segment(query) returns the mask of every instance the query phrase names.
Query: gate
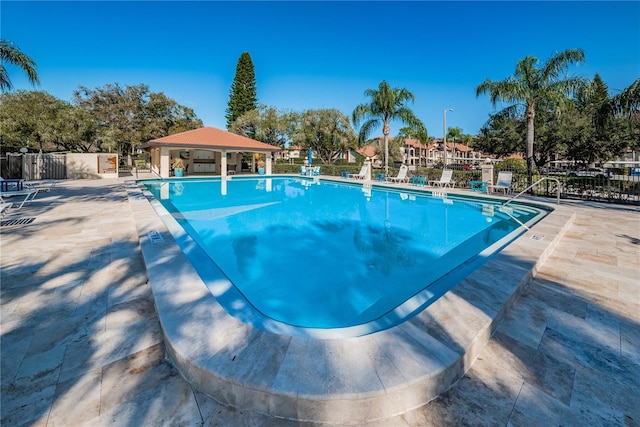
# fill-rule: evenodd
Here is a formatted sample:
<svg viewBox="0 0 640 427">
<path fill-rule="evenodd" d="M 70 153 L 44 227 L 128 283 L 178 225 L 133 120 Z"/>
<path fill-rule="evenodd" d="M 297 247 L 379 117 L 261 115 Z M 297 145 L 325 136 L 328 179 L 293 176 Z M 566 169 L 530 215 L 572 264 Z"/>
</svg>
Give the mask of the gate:
<svg viewBox="0 0 640 427">
<path fill-rule="evenodd" d="M 25 154 L 23 158 L 23 170 L 22 177 L 27 180 L 58 179 L 67 179 L 66 154 Z"/>
<path fill-rule="evenodd" d="M 0 169 L 2 178 L 7 179 L 22 179 L 23 162 L 23 158 L 22 154 L 7 153 L 6 156 L 1 158 L 1 162 Z"/>
</svg>

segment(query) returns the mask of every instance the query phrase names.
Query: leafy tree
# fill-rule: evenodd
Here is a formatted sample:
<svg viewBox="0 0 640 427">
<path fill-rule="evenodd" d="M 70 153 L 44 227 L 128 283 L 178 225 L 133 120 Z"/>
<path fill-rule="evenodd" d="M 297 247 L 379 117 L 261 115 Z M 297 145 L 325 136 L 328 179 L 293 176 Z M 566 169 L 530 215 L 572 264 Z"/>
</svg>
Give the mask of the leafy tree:
<svg viewBox="0 0 640 427">
<path fill-rule="evenodd" d="M 230 129 L 232 123 L 246 112 L 253 110 L 257 108 L 257 94 L 255 74 L 253 64 L 249 52 L 243 52 L 238 61 L 234 78 L 230 91 L 230 96 L 225 116 L 227 120 L 227 129 Z"/>
<path fill-rule="evenodd" d="M 526 142 L 526 154 L 529 176 L 529 186 L 532 182 L 531 169 L 535 161 L 534 154 L 534 125 L 536 110 L 541 103 L 551 108 L 561 105 L 568 97 L 573 95 L 584 83 L 583 79 L 576 77 L 564 77 L 566 71 L 570 65 L 584 60 L 584 52 L 580 49 L 568 49 L 553 56 L 545 61 L 540 68 L 537 67 L 538 59 L 532 56 L 527 56 L 522 60 L 518 61 L 514 75 L 501 81 L 494 81 L 487 79 L 476 88 L 476 96 L 483 94 L 489 94 L 491 102 L 494 106 L 499 102 L 511 104 L 504 109 L 505 114 L 513 116 L 520 116 L 523 107 L 527 129 Z"/>
<path fill-rule="evenodd" d="M 389 161 L 391 164 L 400 163 L 404 163 L 405 161 L 404 151 L 405 147 L 405 139 L 402 137 L 397 137 L 395 138 L 389 138 L 387 142 L 387 149 Z M 375 153 L 378 158 L 383 158 L 385 154 L 385 147 L 384 138 L 376 138 L 368 143 L 374 145 Z"/>
<path fill-rule="evenodd" d="M 59 118 L 62 122 L 60 127 L 65 130 L 62 132 L 61 137 L 54 141 L 60 148 L 67 151 L 94 152 L 96 149 L 98 127 L 96 121 L 86 112 L 79 108 L 70 105 L 69 107 L 62 110 Z"/>
<path fill-rule="evenodd" d="M 524 152 L 525 144 L 525 129 L 522 121 L 503 113 L 497 113 L 490 116 L 489 120 L 482 127 L 475 143 L 475 148 L 481 152 L 501 157 L 505 156 L 518 152 Z"/>
<path fill-rule="evenodd" d="M 364 94 L 371 99 L 368 103 L 361 104 L 356 107 L 353 112 L 352 117 L 353 122 L 356 127 L 362 123 L 359 133 L 359 140 L 361 144 L 370 136 L 372 132 L 382 125 L 385 150 L 385 171 L 388 175 L 389 145 L 390 124 L 391 120 L 398 120 L 411 127 L 417 129 L 423 129 L 426 134 L 426 127 L 405 104 L 409 101 L 414 102 L 414 95 L 409 91 L 403 88 L 391 88 L 387 82 L 383 80 L 379 85 L 378 90 L 372 89 L 367 89 Z"/>
<path fill-rule="evenodd" d="M 630 147 L 636 150 L 640 150 L 640 78 L 638 78 L 628 87 L 611 99 L 612 112 L 616 118 L 620 119 L 624 125 L 620 129 L 628 143 Z"/>
<path fill-rule="evenodd" d="M 89 89 L 81 85 L 74 95 L 74 104 L 94 119 L 96 124 L 95 140 L 99 151 L 111 151 L 118 150 L 124 155 L 131 153 L 143 142 L 173 133 L 202 127 L 202 123 L 191 109 L 180 105 L 162 93 L 151 93 L 148 86 L 143 84 L 123 87 L 116 83 L 93 89 Z"/>
<path fill-rule="evenodd" d="M 576 99 L 576 107 L 590 116 L 596 133 L 600 137 L 606 137 L 613 118 L 612 106 L 608 91 L 608 88 L 597 72 L 593 80 L 582 88 L 577 94 Z"/>
<path fill-rule="evenodd" d="M 547 109 L 540 108 L 537 113 L 535 118 L 536 138 L 536 144 L 534 148 L 534 155 L 537 160 L 537 165 L 540 166 L 555 158 L 559 154 L 566 153 L 566 146 L 569 141 L 568 138 L 569 130 L 565 123 L 571 123 L 573 108 L 567 108 L 561 115 Z M 526 129 L 521 125 L 522 144 L 520 152 L 525 152 L 526 148 Z"/>
<path fill-rule="evenodd" d="M 90 89 L 81 85 L 74 93 L 74 104 L 95 118 L 98 126 L 97 141 L 100 151 L 114 151 L 123 146 L 124 155 L 143 141 L 143 132 L 144 118 L 143 109 L 144 97 L 148 96 L 149 87 L 142 85 L 122 87 L 117 83 L 94 89 Z"/>
<path fill-rule="evenodd" d="M 3 64 L 7 63 L 20 68 L 26 73 L 31 85 L 39 84 L 39 80 L 36 69 L 36 63 L 30 57 L 25 54 L 16 46 L 11 42 L 4 39 L 0 39 L 0 91 L 5 92 L 11 90 L 13 86 L 9 77 L 8 72 Z"/>
<path fill-rule="evenodd" d="M 190 108 L 181 105 L 161 92 L 157 93 L 151 92 L 144 103 L 143 107 L 145 122 L 143 130 L 142 140 L 145 141 L 156 138 L 197 128 L 202 126 L 202 122 L 197 117 L 194 111 Z"/>
<path fill-rule="evenodd" d="M 286 143 L 291 142 L 291 136 L 294 131 L 297 119 L 296 113 L 281 112 L 277 111 L 274 107 L 260 106 L 257 109 L 251 110 L 245 113 L 234 121 L 229 128 L 230 132 L 280 147 L 284 147 Z"/>
<path fill-rule="evenodd" d="M 527 169 L 526 163 L 523 159 L 517 158 L 509 158 L 499 162 L 496 166 L 496 171 L 502 171 L 506 170 L 515 172 L 517 174 L 521 174 L 526 173 Z"/>
<path fill-rule="evenodd" d="M 620 154 L 623 149 L 629 146 L 624 136 L 623 127 L 613 114 L 613 105 L 608 93 L 607 86 L 597 73 L 593 80 L 578 93 L 576 98 L 575 107 L 564 114 L 566 118 L 563 122 L 563 134 L 557 139 L 562 139 L 563 136 L 568 135 L 570 139 L 565 142 L 567 149 L 567 157 L 581 163 L 591 164 L 597 161 L 607 161 Z"/>
<path fill-rule="evenodd" d="M 60 138 L 64 138 L 64 127 L 65 122 L 63 118 L 66 110 L 73 108 L 68 104 L 45 92 L 39 91 L 26 91 L 21 90 L 11 93 L 3 93 L 0 97 L 0 125 L 3 134 L 2 147 L 3 152 L 18 151 L 23 146 L 34 150 L 53 151 L 56 147 L 56 143 Z"/>
<path fill-rule="evenodd" d="M 357 145 L 355 134 L 350 124 L 348 117 L 336 109 L 321 109 L 319 110 L 308 110 L 301 113 L 297 129 L 294 135 L 294 141 L 306 148 L 312 148 L 314 152 L 314 156 L 318 156 L 323 163 L 329 163 L 333 160 L 341 153 L 352 147 Z"/>
</svg>

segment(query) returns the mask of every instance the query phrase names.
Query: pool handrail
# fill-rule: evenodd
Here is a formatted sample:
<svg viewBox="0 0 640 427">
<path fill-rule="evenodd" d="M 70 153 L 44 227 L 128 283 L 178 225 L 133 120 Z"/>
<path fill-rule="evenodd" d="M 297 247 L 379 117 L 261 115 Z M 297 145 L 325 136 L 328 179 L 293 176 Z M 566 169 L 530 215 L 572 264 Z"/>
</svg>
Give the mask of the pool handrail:
<svg viewBox="0 0 640 427">
<path fill-rule="evenodd" d="M 561 185 L 559 179 L 552 177 L 543 177 L 527 187 L 518 194 L 513 196 L 501 205 L 505 206 L 532 188 L 539 183 L 545 180 L 551 180 L 556 181 L 557 185 L 557 200 L 556 204 L 560 204 Z"/>
</svg>

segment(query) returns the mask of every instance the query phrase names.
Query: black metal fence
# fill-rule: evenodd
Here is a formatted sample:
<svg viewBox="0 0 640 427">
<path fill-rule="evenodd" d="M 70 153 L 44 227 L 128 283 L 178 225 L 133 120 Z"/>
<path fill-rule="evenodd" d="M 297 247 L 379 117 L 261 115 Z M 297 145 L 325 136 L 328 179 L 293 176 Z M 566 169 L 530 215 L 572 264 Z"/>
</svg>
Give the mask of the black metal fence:
<svg viewBox="0 0 640 427">
<path fill-rule="evenodd" d="M 534 174 L 531 182 L 535 182 L 544 177 L 557 179 L 560 185 L 561 198 L 568 199 L 577 199 L 613 203 L 640 205 L 640 175 L 630 175 L 628 170 L 621 171 L 612 170 L 608 177 L 599 176 L 587 177 L 579 177 L 569 176 L 565 173 Z M 471 181 L 480 181 L 483 173 L 479 170 L 454 170 L 452 180 L 456 182 L 455 188 L 471 188 Z M 544 180 L 531 189 L 530 193 L 537 196 L 555 198 L 557 197 L 558 185 L 554 180 Z M 355 174 L 359 172 L 361 165 L 356 164 L 342 165 L 329 165 L 321 164 L 321 174 L 331 176 L 341 176 L 343 171 Z M 526 172 L 512 170 L 513 174 L 512 188 L 514 195 L 528 188 L 528 176 Z M 438 180 L 442 174 L 442 169 L 419 168 L 409 173 L 409 177 L 416 175 L 425 177 L 425 182 L 432 180 Z M 274 165 L 273 173 L 299 173 L 300 165 L 279 163 Z M 389 176 L 396 176 L 399 169 L 389 167 Z M 499 171 L 496 167 L 494 171 L 494 182 L 496 182 Z M 379 172 L 385 172 L 381 169 L 374 169 L 372 176 Z"/>
</svg>

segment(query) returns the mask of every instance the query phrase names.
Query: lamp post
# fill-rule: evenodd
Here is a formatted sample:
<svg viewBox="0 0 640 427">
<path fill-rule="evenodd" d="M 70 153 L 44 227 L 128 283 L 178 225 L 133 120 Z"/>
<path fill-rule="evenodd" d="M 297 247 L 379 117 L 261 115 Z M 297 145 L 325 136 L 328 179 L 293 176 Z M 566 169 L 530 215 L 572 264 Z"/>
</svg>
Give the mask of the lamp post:
<svg viewBox="0 0 640 427">
<path fill-rule="evenodd" d="M 446 169 L 447 164 L 446 157 L 446 149 L 447 151 L 446 142 L 446 115 L 447 111 L 454 111 L 452 110 L 454 109 L 450 108 L 448 109 L 444 109 L 443 112 L 443 154 L 444 168 Z"/>
</svg>

